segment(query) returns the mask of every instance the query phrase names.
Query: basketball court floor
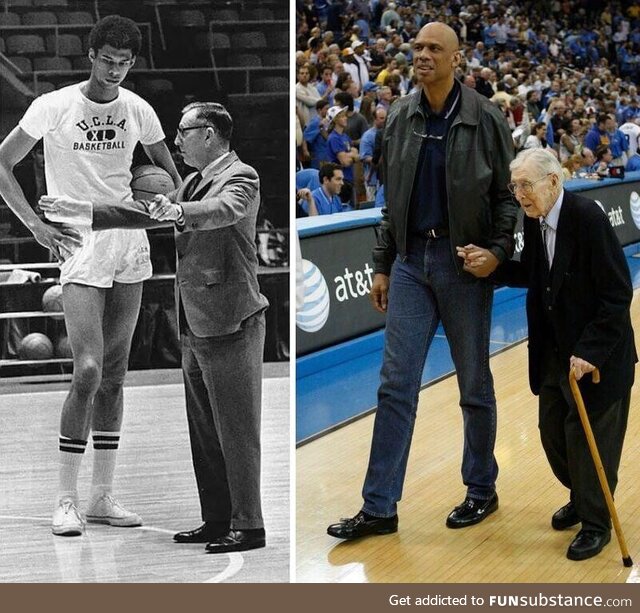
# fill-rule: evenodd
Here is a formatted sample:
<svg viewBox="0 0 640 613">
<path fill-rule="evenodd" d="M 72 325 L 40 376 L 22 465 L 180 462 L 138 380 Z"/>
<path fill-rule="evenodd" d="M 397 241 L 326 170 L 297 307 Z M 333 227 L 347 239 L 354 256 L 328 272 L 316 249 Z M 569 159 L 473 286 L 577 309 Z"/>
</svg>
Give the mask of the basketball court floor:
<svg viewBox="0 0 640 613">
<path fill-rule="evenodd" d="M 129 372 L 125 389 L 125 417 L 114 492 L 126 506 L 142 515 L 144 526 L 136 528 L 117 528 L 89 523 L 83 537 L 59 537 L 51 535 L 50 524 L 57 484 L 57 445 L 60 409 L 69 383 L 39 383 L 17 380 L 0 382 L 0 430 L 4 434 L 0 450 L 0 582 L 128 582 L 132 583 L 209 582 L 288 582 L 290 538 L 289 517 L 289 387 L 288 364 L 267 364 L 263 381 L 263 505 L 267 535 L 267 548 L 247 552 L 217 555 L 205 554 L 203 545 L 174 544 L 172 534 L 202 524 L 191 460 L 180 370 Z M 92 456 L 89 444 L 79 478 L 81 508 L 89 492 Z"/>
<path fill-rule="evenodd" d="M 351 542 L 341 541 L 326 535 L 326 525 L 356 514 L 363 504 L 360 493 L 368 459 L 374 414 L 367 415 L 301 446 L 296 452 L 296 516 L 297 520 L 296 565 L 297 582 L 399 583 L 408 582 L 437 583 L 508 583 L 512 582 L 557 583 L 640 582 L 640 485 L 640 367 L 637 371 L 615 502 L 630 554 L 636 563 L 632 568 L 624 568 L 615 536 L 599 556 L 579 563 L 565 559 L 566 550 L 579 527 L 559 532 L 550 527 L 551 515 L 568 501 L 568 492 L 555 480 L 542 450 L 537 425 L 537 400 L 528 387 L 526 342 L 520 342 L 494 355 L 491 361 L 498 404 L 498 431 L 496 454 L 500 468 L 497 486 L 500 502 L 499 510 L 476 526 L 454 531 L 445 527 L 445 517 L 465 496 L 460 474 L 462 447 L 462 421 L 456 380 L 452 373 L 421 391 L 403 498 L 399 505 L 399 531 L 393 535 L 369 537 Z M 345 381 L 332 382 L 344 392 L 337 398 L 328 391 L 321 402 L 340 406 L 357 402 L 357 396 L 371 392 L 354 385 L 350 393 L 344 391 Z M 632 308 L 633 329 L 640 330 L 640 290 L 636 290 Z M 640 262 L 629 260 L 636 289 L 640 284 Z"/>
</svg>

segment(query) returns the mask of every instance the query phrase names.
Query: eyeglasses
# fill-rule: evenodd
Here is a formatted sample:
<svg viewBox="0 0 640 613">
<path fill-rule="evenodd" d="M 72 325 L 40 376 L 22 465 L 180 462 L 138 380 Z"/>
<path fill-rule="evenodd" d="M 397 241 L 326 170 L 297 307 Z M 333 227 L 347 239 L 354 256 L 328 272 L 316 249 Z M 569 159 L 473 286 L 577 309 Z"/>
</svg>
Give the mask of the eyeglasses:
<svg viewBox="0 0 640 613">
<path fill-rule="evenodd" d="M 425 134 L 420 133 L 415 130 L 412 131 L 414 135 L 424 139 L 430 139 L 440 141 L 444 139 L 446 135 L 439 135 L 429 134 L 425 133 Z"/>
<path fill-rule="evenodd" d="M 185 127 L 179 127 L 177 128 L 177 132 L 181 137 L 185 137 L 185 132 L 196 129 L 203 128 L 208 128 L 213 126 L 206 125 L 202 124 L 204 125 L 200 125 Z"/>
<path fill-rule="evenodd" d="M 535 181 L 524 181 L 520 183 L 510 183 L 506 186 L 512 195 L 516 194 L 517 190 L 519 190 L 526 195 L 532 194 L 533 190 L 533 186 L 537 183 L 553 173 L 547 173 L 542 177 Z"/>
<path fill-rule="evenodd" d="M 130 68 L 134 64 L 134 59 L 128 60 L 117 61 L 107 57 L 103 56 L 99 56 L 97 59 L 109 68 L 117 68 L 123 70 Z"/>
</svg>

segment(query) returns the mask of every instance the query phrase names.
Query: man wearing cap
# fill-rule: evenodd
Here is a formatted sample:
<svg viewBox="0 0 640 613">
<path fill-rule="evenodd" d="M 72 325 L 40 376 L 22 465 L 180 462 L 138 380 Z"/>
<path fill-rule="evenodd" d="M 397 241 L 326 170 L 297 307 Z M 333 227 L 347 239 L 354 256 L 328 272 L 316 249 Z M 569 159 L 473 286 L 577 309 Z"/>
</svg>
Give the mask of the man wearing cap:
<svg viewBox="0 0 640 613">
<path fill-rule="evenodd" d="M 359 92 L 362 92 L 363 85 L 369 81 L 369 72 L 366 60 L 364 56 L 365 48 L 365 43 L 360 40 L 356 40 L 351 43 L 351 48 L 354 52 L 350 56 L 350 61 L 345 64 L 345 69 L 351 74 L 353 81 L 357 84 Z"/>
<path fill-rule="evenodd" d="M 353 202 L 353 183 L 354 177 L 353 166 L 359 159 L 359 155 L 357 149 L 353 146 L 350 138 L 346 133 L 348 118 L 347 113 L 349 108 L 345 107 L 333 106 L 327 111 L 327 118 L 329 122 L 329 135 L 327 143 L 329 154 L 329 160 L 342 166 L 344 175 L 344 186 L 341 197 L 343 202 Z"/>
<path fill-rule="evenodd" d="M 329 535 L 346 540 L 398 531 L 398 504 L 402 495 L 425 360 L 440 321 L 447 336 L 457 376 L 464 427 L 462 478 L 466 491 L 464 501 L 450 512 L 445 522 L 448 528 L 464 528 L 481 522 L 499 508 L 495 485 L 498 469 L 494 453 L 496 429 L 496 403 L 489 363 L 489 340 L 493 288 L 487 280 L 463 271 L 455 248 L 480 241 L 489 254 L 482 273 L 488 275 L 513 254 L 517 209 L 507 188 L 513 145 L 507 123 L 497 108 L 484 97 L 455 81 L 454 74 L 461 60 L 457 36 L 450 26 L 435 21 L 421 28 L 414 42 L 415 92 L 397 100 L 389 109 L 383 134 L 382 161 L 386 202 L 373 254 L 375 273 L 370 296 L 375 309 L 387 315 L 380 387 L 370 457 L 362 493 L 364 502 L 359 514 L 327 527 Z M 444 407 L 425 407 L 425 419 L 437 419 L 433 411 Z"/>
</svg>

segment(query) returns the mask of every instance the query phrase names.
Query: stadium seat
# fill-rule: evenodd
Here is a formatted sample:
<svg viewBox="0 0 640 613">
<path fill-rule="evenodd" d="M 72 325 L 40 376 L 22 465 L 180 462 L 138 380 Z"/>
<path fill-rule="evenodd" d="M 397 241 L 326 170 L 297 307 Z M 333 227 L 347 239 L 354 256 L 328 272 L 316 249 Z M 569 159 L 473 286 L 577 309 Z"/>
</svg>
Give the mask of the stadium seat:
<svg viewBox="0 0 640 613">
<path fill-rule="evenodd" d="M 262 62 L 260 57 L 256 55 L 246 54 L 232 55 L 228 58 L 228 65 L 231 67 L 257 67 L 262 66 Z"/>
<path fill-rule="evenodd" d="M 68 0 L 33 0 L 32 4 L 35 7 L 68 7 Z"/>
<path fill-rule="evenodd" d="M 269 49 L 288 49 L 289 45 L 289 34 L 288 30 L 276 30 L 268 32 L 266 37 L 267 39 Z"/>
<path fill-rule="evenodd" d="M 260 77 L 253 80 L 252 92 L 289 92 L 289 81 L 286 77 L 272 76 L 267 77 Z"/>
<path fill-rule="evenodd" d="M 211 49 L 216 50 L 228 50 L 231 48 L 231 44 L 229 36 L 223 33 L 213 32 L 215 33 L 208 33 L 195 36 L 195 42 L 196 48 L 203 50 L 207 50 Z"/>
<path fill-rule="evenodd" d="M 31 60 L 27 57 L 18 56 L 14 57 L 8 57 L 7 59 L 9 60 L 16 66 L 24 73 L 31 73 L 33 69 Z"/>
<path fill-rule="evenodd" d="M 316 169 L 309 168 L 307 169 L 303 169 L 296 172 L 296 191 L 305 188 L 312 190 L 312 191 L 320 186 L 319 175 L 319 171 Z"/>
<path fill-rule="evenodd" d="M 41 58 L 35 58 L 33 62 L 33 69 L 36 71 L 59 71 L 72 70 L 72 61 L 65 57 L 43 57 Z"/>
<path fill-rule="evenodd" d="M 144 70 L 148 69 L 148 63 L 146 58 L 142 56 L 137 56 L 133 67 L 132 70 Z"/>
<path fill-rule="evenodd" d="M 43 53 L 45 50 L 44 42 L 41 36 L 35 35 L 15 35 L 7 37 L 6 44 L 7 52 L 11 55 L 26 55 Z"/>
<path fill-rule="evenodd" d="M 37 96 L 46 93 L 53 91 L 57 88 L 53 83 L 46 81 L 38 81 L 36 90 L 35 92 Z"/>
<path fill-rule="evenodd" d="M 9 12 L 7 13 L 0 13 L 0 26 L 13 26 L 21 24 L 20 18 L 18 14 Z"/>
<path fill-rule="evenodd" d="M 256 8 L 254 9 L 249 9 L 245 11 L 242 16 L 244 20 L 250 20 L 266 22 L 274 20 L 274 14 L 272 10 L 264 8 Z"/>
<path fill-rule="evenodd" d="M 30 12 L 22 14 L 22 24 L 31 26 L 40 25 L 54 25 L 58 23 L 57 18 L 55 13 L 48 11 L 39 11 L 37 12 Z"/>
<path fill-rule="evenodd" d="M 180 27 L 201 27 L 206 25 L 205 15 L 200 10 L 182 10 L 177 12 L 172 13 L 169 18 L 169 21 L 172 25 Z"/>
<path fill-rule="evenodd" d="M 57 37 L 57 49 L 56 46 L 56 34 L 47 36 L 47 51 L 53 54 L 63 56 L 74 56 L 83 55 L 84 52 L 81 40 L 79 36 L 71 34 L 59 34 Z"/>
<path fill-rule="evenodd" d="M 263 55 L 263 66 L 272 66 L 285 67 L 289 65 L 289 55 L 286 53 L 268 53 Z"/>
<path fill-rule="evenodd" d="M 253 32 L 243 32 L 232 35 L 232 44 L 235 50 L 266 48 L 267 46 L 267 41 L 264 33 L 259 31 Z"/>
<path fill-rule="evenodd" d="M 173 93 L 173 83 L 167 79 L 140 79 L 137 83 L 137 91 L 144 97 L 150 99 L 155 99 Z"/>
<path fill-rule="evenodd" d="M 211 21 L 215 22 L 232 21 L 239 21 L 240 17 L 238 12 L 234 10 L 227 9 L 223 10 L 219 10 L 211 12 Z"/>
<path fill-rule="evenodd" d="M 88 12 L 84 11 L 73 11 L 69 12 L 62 12 L 58 14 L 58 20 L 60 24 L 83 24 L 92 25 L 94 22 L 94 18 L 92 14 Z"/>
<path fill-rule="evenodd" d="M 72 59 L 72 66 L 73 70 L 88 70 L 90 71 L 92 67 L 92 63 L 90 59 L 86 56 L 77 56 Z"/>
</svg>

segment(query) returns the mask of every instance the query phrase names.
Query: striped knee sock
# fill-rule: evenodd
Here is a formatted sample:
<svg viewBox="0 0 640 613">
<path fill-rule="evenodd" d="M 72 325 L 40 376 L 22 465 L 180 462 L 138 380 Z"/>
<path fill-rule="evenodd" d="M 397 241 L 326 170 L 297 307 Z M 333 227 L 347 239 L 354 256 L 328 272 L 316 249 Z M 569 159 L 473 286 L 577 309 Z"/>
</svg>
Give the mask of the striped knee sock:
<svg viewBox="0 0 640 613">
<path fill-rule="evenodd" d="M 77 505 L 78 500 L 77 485 L 78 474 L 87 443 L 87 441 L 83 440 L 70 438 L 60 434 L 59 437 L 59 477 L 58 500 L 65 498 L 72 498 Z"/>
<path fill-rule="evenodd" d="M 114 476 L 118 448 L 120 437 L 120 432 L 92 431 L 94 457 L 91 492 L 91 497 L 95 498 L 107 493 L 111 493 Z"/>
</svg>

